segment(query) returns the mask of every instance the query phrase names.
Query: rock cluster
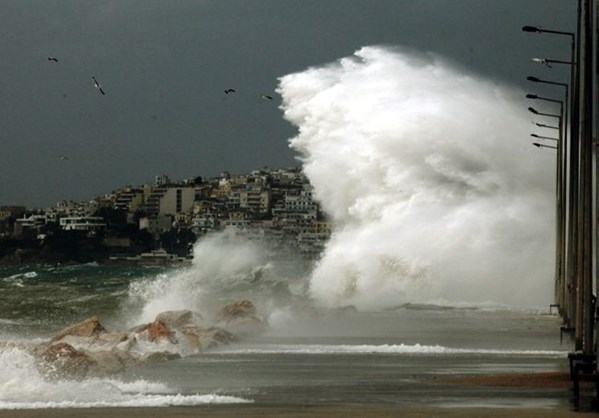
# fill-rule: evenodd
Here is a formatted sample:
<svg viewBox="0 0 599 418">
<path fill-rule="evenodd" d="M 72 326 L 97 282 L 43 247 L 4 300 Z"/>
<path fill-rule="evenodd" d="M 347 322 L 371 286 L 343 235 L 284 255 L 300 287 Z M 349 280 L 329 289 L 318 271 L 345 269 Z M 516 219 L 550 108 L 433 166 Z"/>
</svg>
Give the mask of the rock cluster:
<svg viewBox="0 0 599 418">
<path fill-rule="evenodd" d="M 231 332 L 241 335 L 248 333 L 254 333 L 263 331 L 267 325 L 263 319 L 257 315 L 256 307 L 248 300 L 239 300 L 223 307 L 218 314 L 217 321 L 223 328 Z"/>
<path fill-rule="evenodd" d="M 150 323 L 142 324 L 125 331 L 108 331 L 95 316 L 57 332 L 50 340 L 28 348 L 35 356 L 40 373 L 48 379 L 81 379 L 89 377 L 100 377 L 116 374 L 132 367 L 153 362 L 175 359 L 181 356 L 196 353 L 204 349 L 231 343 L 238 340 L 237 335 L 232 332 L 230 328 L 248 332 L 263 331 L 267 324 L 257 315 L 255 306 L 249 300 L 240 300 L 224 307 L 219 314 L 218 322 L 224 326 L 210 326 L 200 314 L 187 310 L 162 312 Z"/>
</svg>

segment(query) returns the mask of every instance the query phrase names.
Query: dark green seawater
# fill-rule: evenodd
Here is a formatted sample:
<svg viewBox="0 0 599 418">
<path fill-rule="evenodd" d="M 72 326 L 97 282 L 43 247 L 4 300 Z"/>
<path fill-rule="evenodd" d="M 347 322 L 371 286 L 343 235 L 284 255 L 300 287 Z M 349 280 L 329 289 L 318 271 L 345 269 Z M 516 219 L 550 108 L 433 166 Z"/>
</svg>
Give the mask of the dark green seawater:
<svg viewBox="0 0 599 418">
<path fill-rule="evenodd" d="M 111 324 L 118 320 L 123 306 L 127 304 L 129 284 L 134 280 L 151 280 L 169 271 L 169 269 L 161 267 L 103 265 L 92 263 L 88 264 L 49 266 L 47 265 L 0 266 L 0 331 L 12 333 L 43 334 L 51 332 L 97 314 L 105 322 Z"/>
</svg>

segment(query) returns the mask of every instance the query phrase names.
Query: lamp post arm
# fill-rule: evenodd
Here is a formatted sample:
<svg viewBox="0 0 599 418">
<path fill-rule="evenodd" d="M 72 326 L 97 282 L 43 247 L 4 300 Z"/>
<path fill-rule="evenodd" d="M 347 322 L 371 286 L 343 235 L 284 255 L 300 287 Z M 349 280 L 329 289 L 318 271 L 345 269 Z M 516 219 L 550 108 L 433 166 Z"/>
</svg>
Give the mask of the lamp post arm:
<svg viewBox="0 0 599 418">
<path fill-rule="evenodd" d="M 539 148 L 545 148 L 556 149 L 557 151 L 557 147 L 555 146 L 551 146 L 538 143 L 533 143 L 533 145 Z"/>
</svg>

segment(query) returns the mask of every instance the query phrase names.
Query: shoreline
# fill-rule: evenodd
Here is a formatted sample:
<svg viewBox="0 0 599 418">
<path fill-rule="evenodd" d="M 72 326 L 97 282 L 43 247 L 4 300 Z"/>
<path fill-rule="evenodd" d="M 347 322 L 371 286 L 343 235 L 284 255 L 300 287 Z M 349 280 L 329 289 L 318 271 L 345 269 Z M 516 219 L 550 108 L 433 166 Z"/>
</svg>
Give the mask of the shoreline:
<svg viewBox="0 0 599 418">
<path fill-rule="evenodd" d="M 590 404 L 588 395 L 593 386 L 591 382 L 581 382 L 581 411 L 574 411 L 568 400 L 571 386 L 568 371 L 550 372 L 439 376 L 425 378 L 421 380 L 462 388 L 466 393 L 472 386 L 489 388 L 488 396 L 483 399 L 466 394 L 457 404 L 436 402 L 430 404 L 403 402 L 392 404 L 376 404 L 355 402 L 343 404 L 333 403 L 298 404 L 294 403 L 269 403 L 211 404 L 188 406 L 124 407 L 120 406 L 106 407 L 43 408 L 35 409 L 0 409 L 0 418 L 77 418 L 81 417 L 96 418 L 112 417 L 135 418 L 187 418 L 191 417 L 220 418 L 232 417 L 257 418 L 283 417 L 290 418 L 325 417 L 356 418 L 383 417 L 426 418 L 434 417 L 457 418 L 483 417 L 488 418 L 533 418 L 596 417 L 598 413 L 588 411 Z M 537 398 L 538 394 L 547 391 L 563 391 L 563 402 L 558 402 L 552 405 L 532 407 L 525 402 Z M 504 390 L 508 388 L 533 391 L 515 401 Z M 492 401 L 504 399 L 509 401 L 502 404 Z M 490 406 L 484 405 L 486 399 Z"/>
<path fill-rule="evenodd" d="M 597 413 L 577 412 L 563 408 L 530 408 L 508 407 L 502 408 L 468 407 L 452 407 L 413 405 L 300 405 L 287 404 L 275 405 L 245 404 L 243 405 L 221 405 L 162 407 L 133 407 L 129 408 L 117 407 L 52 409 L 0 410 L 0 418 L 102 418 L 107 417 L 122 418 L 188 418 L 193 417 L 210 418 L 242 417 L 247 418 L 279 417 L 294 418 L 319 417 L 345 417 L 349 418 L 390 417 L 419 418 L 444 417 L 451 418 L 469 417 L 502 418 L 531 418 L 596 417 Z"/>
</svg>

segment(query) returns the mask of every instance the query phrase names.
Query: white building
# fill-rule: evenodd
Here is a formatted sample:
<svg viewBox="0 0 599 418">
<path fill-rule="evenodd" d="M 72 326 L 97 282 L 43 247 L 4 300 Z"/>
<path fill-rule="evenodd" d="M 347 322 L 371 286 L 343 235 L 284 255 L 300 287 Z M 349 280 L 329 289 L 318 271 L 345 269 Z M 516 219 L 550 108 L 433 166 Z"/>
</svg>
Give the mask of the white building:
<svg viewBox="0 0 599 418">
<path fill-rule="evenodd" d="M 106 229 L 106 224 L 102 217 L 88 216 L 69 216 L 60 218 L 60 225 L 63 230 L 67 230 L 88 231 L 97 231 Z"/>
</svg>

